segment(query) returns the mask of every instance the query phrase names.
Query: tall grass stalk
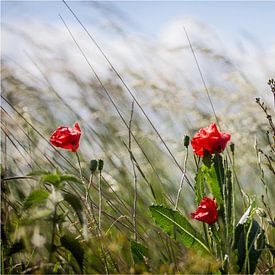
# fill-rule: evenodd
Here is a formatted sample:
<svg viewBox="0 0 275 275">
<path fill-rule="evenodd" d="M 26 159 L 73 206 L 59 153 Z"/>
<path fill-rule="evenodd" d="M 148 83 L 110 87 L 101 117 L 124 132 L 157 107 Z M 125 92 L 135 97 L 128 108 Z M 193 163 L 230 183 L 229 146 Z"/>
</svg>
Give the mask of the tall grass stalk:
<svg viewBox="0 0 275 275">
<path fill-rule="evenodd" d="M 179 187 L 177 194 L 177 195 L 175 203 L 174 210 L 177 210 L 180 197 L 183 186 L 184 181 L 187 169 L 188 152 L 188 146 L 186 146 L 186 153 L 184 162 L 184 166 L 181 179 Z"/>
<path fill-rule="evenodd" d="M 128 145 L 130 154 L 130 158 L 132 165 L 133 172 L 134 190 L 133 209 L 133 215 L 134 233 L 134 238 L 136 242 L 137 240 L 137 218 L 136 216 L 137 200 L 138 193 L 137 188 L 137 176 L 136 169 L 133 157 L 132 150 L 132 144 L 131 133 L 134 110 L 134 100 L 131 105 L 131 109 L 129 123 L 129 128 L 128 137 L 129 141 Z"/>
<path fill-rule="evenodd" d="M 63 2 L 84 30 L 88 36 L 94 44 L 98 49 L 102 55 L 121 82 L 122 84 L 126 89 L 126 90 L 132 98 L 139 108 L 153 129 L 159 138 L 173 160 L 176 165 L 180 170 L 182 172 L 183 172 L 182 168 L 171 151 L 167 144 L 147 114 L 144 109 L 136 98 L 120 74 L 113 65 L 110 60 L 94 38 L 83 24 L 75 13 L 65 0 L 63 0 Z M 190 181 L 187 176 L 186 174 L 185 176 L 188 184 L 193 191 L 194 191 L 194 189 Z"/>
<path fill-rule="evenodd" d="M 75 38 L 61 15 L 59 15 L 65 27 L 69 33 L 74 42 L 82 55 L 99 83 L 105 93 L 121 119 L 123 123 L 131 134 L 133 138 L 145 157 L 148 162 L 152 168 L 154 172 L 159 179 L 162 184 L 163 184 L 161 179 L 158 174 L 156 170 L 149 159 L 147 155 L 135 136 L 132 132 L 124 117 L 123 117 L 121 112 L 114 101 L 110 94 L 96 72 L 91 64 L 88 59 L 86 55 Z"/>
</svg>

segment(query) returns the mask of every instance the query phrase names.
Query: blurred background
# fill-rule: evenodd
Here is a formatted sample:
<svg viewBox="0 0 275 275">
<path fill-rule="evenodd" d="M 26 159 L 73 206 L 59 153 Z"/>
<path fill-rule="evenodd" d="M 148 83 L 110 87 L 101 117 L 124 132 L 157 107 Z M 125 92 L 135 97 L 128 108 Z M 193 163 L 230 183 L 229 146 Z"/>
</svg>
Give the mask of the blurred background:
<svg viewBox="0 0 275 275">
<path fill-rule="evenodd" d="M 236 149 L 236 169 L 239 181 L 246 192 L 254 192 L 259 197 L 265 188 L 260 182 L 260 172 L 255 148 L 255 139 L 264 149 L 267 144 L 265 137 L 267 122 L 264 115 L 255 103 L 255 97 L 261 97 L 273 113 L 273 99 L 267 83 L 269 78 L 274 77 L 275 67 L 274 2 L 241 2 L 237 1 L 227 2 L 119 1 L 81 2 L 76 1 L 68 3 L 86 28 L 95 39 L 147 114 L 170 150 L 171 155 L 138 106 L 134 105 L 132 128 L 138 144 L 133 140 L 132 151 L 145 176 L 157 194 L 154 199 L 144 176 L 138 175 L 140 212 L 153 202 L 174 202 L 181 177 L 181 170 L 186 152 L 182 142 L 185 134 L 192 136 L 200 129 L 215 121 L 215 117 L 184 30 L 186 29 L 196 55 L 219 121 L 221 130 L 230 133 Z M 6 163 L 6 176 L 23 175 L 39 169 L 53 170 L 55 166 L 68 173 L 76 173 L 72 166 L 77 167 L 77 160 L 71 152 L 59 150 L 64 159 L 47 143 L 50 135 L 59 125 L 72 126 L 77 120 L 82 130 L 80 152 L 82 166 L 88 176 L 89 160 L 101 158 L 105 161 L 104 173 L 109 185 L 105 187 L 109 200 L 115 200 L 114 189 L 128 206 L 132 204 L 133 190 L 132 169 L 127 145 L 129 141 L 128 130 L 118 113 L 118 110 L 128 125 L 133 99 L 85 31 L 61 1 L 2 1 L 2 55 L 2 95 L 9 103 L 2 99 L 2 163 Z M 194 208 L 194 200 L 190 189 L 186 183 L 180 203 L 181 210 L 189 211 Z M 195 166 L 190 147 L 190 156 L 187 163 L 188 177 L 193 185 Z M 87 58 L 83 57 L 61 19 L 60 14 Z M 88 64 L 87 59 L 112 99 L 113 104 Z M 268 170 L 265 175 L 268 185 L 273 182 Z M 23 192 L 28 192 L 31 185 L 27 184 Z"/>
</svg>

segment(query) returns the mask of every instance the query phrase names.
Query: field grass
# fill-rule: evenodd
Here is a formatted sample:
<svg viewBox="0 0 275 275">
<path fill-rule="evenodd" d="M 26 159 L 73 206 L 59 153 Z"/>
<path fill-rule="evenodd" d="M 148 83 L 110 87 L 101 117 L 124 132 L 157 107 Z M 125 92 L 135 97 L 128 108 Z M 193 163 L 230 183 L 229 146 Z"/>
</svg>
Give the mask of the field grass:
<svg viewBox="0 0 275 275">
<path fill-rule="evenodd" d="M 5 26 L 5 31 L 19 37 L 26 43 L 25 65 L 8 55 L 2 55 L 1 82 L 1 262 L 2 274 L 14 274 L 21 273 L 38 274 L 151 273 L 155 274 L 240 273 L 274 274 L 274 253 L 275 249 L 274 228 L 274 200 L 275 196 L 274 179 L 274 155 L 275 129 L 271 118 L 274 113 L 273 98 L 275 85 L 267 70 L 265 91 L 258 92 L 257 84 L 235 65 L 234 58 L 192 41 L 192 28 L 182 33 L 186 43 L 180 48 L 164 48 L 160 45 L 136 42 L 129 42 L 135 62 L 118 62 L 123 56 L 123 50 L 112 50 L 112 45 L 101 44 L 84 25 L 79 27 L 86 39 L 82 40 L 78 32 L 61 16 L 64 25 L 60 33 L 67 37 L 66 51 L 53 50 L 50 45 L 43 45 L 11 26 Z M 222 160 L 216 155 L 209 159 L 195 156 L 190 145 L 184 146 L 184 134 L 193 137 L 198 130 L 207 126 L 215 121 L 222 132 L 231 133 L 231 143 L 222 154 Z M 49 141 L 51 134 L 60 125 L 73 126 L 75 122 L 79 123 L 82 132 L 78 154 L 53 146 Z M 196 209 L 204 195 L 220 199 L 218 222 L 211 225 L 191 219 L 190 214 Z M 191 72 L 182 71 L 181 64 L 186 57 L 188 61 L 186 66 Z M 203 69 L 213 67 L 211 74 Z M 126 34 L 123 38 L 127 43 L 130 39 Z M 103 167 L 98 170 L 99 159 Z M 221 70 L 221 76 L 214 75 Z"/>
</svg>

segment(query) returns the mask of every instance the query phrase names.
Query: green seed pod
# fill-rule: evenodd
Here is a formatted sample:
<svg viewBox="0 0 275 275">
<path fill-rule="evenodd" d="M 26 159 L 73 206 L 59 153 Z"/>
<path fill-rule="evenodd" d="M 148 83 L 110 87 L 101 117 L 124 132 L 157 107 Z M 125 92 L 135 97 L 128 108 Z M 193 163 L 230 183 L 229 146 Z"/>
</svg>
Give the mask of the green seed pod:
<svg viewBox="0 0 275 275">
<path fill-rule="evenodd" d="M 89 167 L 91 172 L 94 173 L 97 169 L 98 165 L 98 161 L 96 160 L 91 160 L 90 163 L 90 167 Z"/>
<path fill-rule="evenodd" d="M 98 170 L 101 171 L 103 170 L 104 162 L 103 160 L 99 159 L 98 162 Z"/>
<path fill-rule="evenodd" d="M 190 141 L 190 137 L 187 135 L 185 135 L 184 138 L 184 145 L 187 149 L 188 148 Z"/>
</svg>

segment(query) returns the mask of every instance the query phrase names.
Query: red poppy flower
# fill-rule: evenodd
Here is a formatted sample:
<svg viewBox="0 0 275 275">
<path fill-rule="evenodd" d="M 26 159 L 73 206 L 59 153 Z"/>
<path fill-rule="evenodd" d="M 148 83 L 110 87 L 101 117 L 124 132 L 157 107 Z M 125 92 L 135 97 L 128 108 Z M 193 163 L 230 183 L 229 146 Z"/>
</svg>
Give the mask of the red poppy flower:
<svg viewBox="0 0 275 275">
<path fill-rule="evenodd" d="M 201 201 L 199 205 L 197 210 L 195 212 L 191 213 L 191 218 L 194 219 L 211 224 L 216 222 L 218 217 L 217 208 L 218 207 L 215 201 L 207 197 L 204 197 Z"/>
<path fill-rule="evenodd" d="M 55 131 L 51 136 L 50 139 L 50 143 L 55 146 L 58 147 L 65 149 L 71 150 L 72 152 L 76 152 L 79 147 L 79 142 L 81 135 L 81 130 L 78 123 L 75 123 L 74 128 L 62 126 L 58 127 Z"/>
<path fill-rule="evenodd" d="M 207 150 L 210 154 L 214 154 L 215 152 L 220 153 L 225 149 L 227 143 L 230 139 L 231 138 L 230 134 L 221 132 L 219 132 L 215 123 L 211 123 L 208 127 L 200 129 L 198 133 L 194 136 L 191 142 L 193 149 L 194 153 L 198 156 L 205 156 Z"/>
</svg>

